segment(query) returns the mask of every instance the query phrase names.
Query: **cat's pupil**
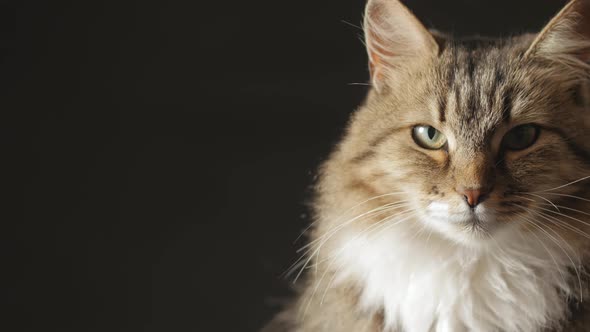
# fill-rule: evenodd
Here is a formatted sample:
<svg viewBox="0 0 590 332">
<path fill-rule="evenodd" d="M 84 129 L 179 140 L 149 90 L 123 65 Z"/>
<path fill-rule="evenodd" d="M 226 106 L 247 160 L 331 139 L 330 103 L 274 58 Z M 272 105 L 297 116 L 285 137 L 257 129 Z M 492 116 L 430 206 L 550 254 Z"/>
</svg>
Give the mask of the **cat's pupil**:
<svg viewBox="0 0 590 332">
<path fill-rule="evenodd" d="M 431 139 L 431 140 L 435 137 L 436 131 L 436 129 L 432 127 L 428 127 L 428 131 L 427 131 L 429 139 Z"/>
</svg>

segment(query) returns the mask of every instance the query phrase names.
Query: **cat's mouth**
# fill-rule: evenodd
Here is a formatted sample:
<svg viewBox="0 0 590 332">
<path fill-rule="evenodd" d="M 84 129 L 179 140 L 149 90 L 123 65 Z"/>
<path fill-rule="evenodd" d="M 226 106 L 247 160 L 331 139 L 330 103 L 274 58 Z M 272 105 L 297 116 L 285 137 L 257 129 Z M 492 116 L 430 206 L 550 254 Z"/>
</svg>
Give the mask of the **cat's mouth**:
<svg viewBox="0 0 590 332">
<path fill-rule="evenodd" d="M 461 242 L 470 246 L 479 246 L 488 244 L 488 240 L 503 238 L 507 234 L 511 232 L 512 227 L 506 227 L 507 224 L 505 224 L 499 221 L 497 213 L 491 209 L 487 209 L 486 211 L 471 211 L 462 222 L 457 225 L 459 230 L 456 234 L 447 234 L 456 239 L 460 239 Z"/>
<path fill-rule="evenodd" d="M 470 217 L 463 221 L 463 225 L 468 231 L 473 232 L 479 235 L 480 233 L 485 234 L 491 235 L 489 232 L 495 223 L 495 222 L 487 220 L 479 216 L 474 212 L 472 212 Z"/>
<path fill-rule="evenodd" d="M 497 223 L 496 221 L 495 214 L 482 207 L 477 209 L 471 209 L 463 213 L 462 212 L 462 217 L 459 223 L 472 230 L 492 231 L 495 227 Z"/>
<path fill-rule="evenodd" d="M 430 204 L 427 208 L 426 222 L 432 227 L 447 237 L 451 239 L 470 244 L 492 237 L 496 232 L 500 224 L 496 221 L 496 212 L 482 204 L 474 209 L 461 209 L 461 211 L 453 211 L 449 205 L 442 203 Z"/>
<path fill-rule="evenodd" d="M 470 225 L 472 225 L 475 227 L 479 227 L 484 223 L 483 219 L 478 216 L 475 212 L 472 212 L 470 216 L 463 222 Z"/>
</svg>

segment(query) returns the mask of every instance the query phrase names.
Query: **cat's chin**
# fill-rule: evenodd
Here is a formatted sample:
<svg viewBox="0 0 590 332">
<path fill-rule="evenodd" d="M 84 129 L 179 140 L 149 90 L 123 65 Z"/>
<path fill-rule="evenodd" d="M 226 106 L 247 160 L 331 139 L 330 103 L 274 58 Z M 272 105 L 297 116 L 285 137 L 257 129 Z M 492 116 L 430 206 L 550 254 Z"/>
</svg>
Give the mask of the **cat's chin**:
<svg viewBox="0 0 590 332">
<path fill-rule="evenodd" d="M 497 236 L 498 227 L 496 221 L 487 222 L 483 222 L 480 220 L 471 220 L 463 223 L 456 228 L 458 228 L 454 233 L 449 236 L 452 240 L 471 247 L 479 247 L 486 246 L 491 240 Z"/>
<path fill-rule="evenodd" d="M 494 213 L 483 208 L 478 211 L 465 210 L 460 213 L 451 214 L 446 216 L 426 214 L 422 216 L 423 220 L 427 225 L 446 238 L 454 242 L 471 247 L 479 247 L 486 246 L 491 241 L 495 240 L 502 234 L 500 224 L 497 220 Z"/>
<path fill-rule="evenodd" d="M 436 227 L 438 232 L 449 240 L 456 243 L 470 247 L 476 247 L 478 248 L 486 246 L 495 236 L 495 232 L 491 232 L 486 228 L 479 224 L 471 222 L 467 222 L 461 225 L 453 225 L 440 227 Z"/>
</svg>

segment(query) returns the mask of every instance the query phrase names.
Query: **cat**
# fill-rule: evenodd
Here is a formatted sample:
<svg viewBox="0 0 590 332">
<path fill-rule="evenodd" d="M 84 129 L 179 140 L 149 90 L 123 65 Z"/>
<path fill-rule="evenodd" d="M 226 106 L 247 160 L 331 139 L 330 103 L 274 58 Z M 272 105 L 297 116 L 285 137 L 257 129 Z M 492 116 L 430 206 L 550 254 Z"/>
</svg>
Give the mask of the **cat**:
<svg viewBox="0 0 590 332">
<path fill-rule="evenodd" d="M 365 43 L 368 51 L 371 86 L 364 104 L 353 114 L 343 139 L 320 169 L 314 202 L 315 217 L 303 257 L 295 265 L 296 274 L 305 273 L 294 300 L 267 325 L 264 331 L 393 331 L 398 332 L 523 331 L 590 331 L 590 317 L 587 266 L 590 243 L 590 100 L 588 95 L 590 72 L 590 0 L 571 0 L 538 34 L 526 34 L 508 38 L 460 40 L 427 30 L 399 0 L 368 0 L 364 18 Z"/>
</svg>

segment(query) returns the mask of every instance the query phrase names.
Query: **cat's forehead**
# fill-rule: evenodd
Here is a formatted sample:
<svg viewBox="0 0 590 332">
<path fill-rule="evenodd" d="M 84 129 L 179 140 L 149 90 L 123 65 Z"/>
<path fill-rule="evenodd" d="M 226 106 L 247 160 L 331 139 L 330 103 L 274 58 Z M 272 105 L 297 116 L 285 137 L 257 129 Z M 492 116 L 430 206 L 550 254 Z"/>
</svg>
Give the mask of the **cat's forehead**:
<svg viewBox="0 0 590 332">
<path fill-rule="evenodd" d="M 515 102 L 522 84 L 518 81 L 520 71 L 518 57 L 525 51 L 521 44 L 512 44 L 504 42 L 481 40 L 477 42 L 459 43 L 449 46 L 441 53 L 437 69 L 437 78 L 434 82 L 438 104 L 439 120 L 449 127 L 453 128 L 458 138 L 468 140 L 474 143 L 483 143 L 489 135 L 497 127 L 503 123 L 509 122 L 513 111 Z"/>
</svg>

